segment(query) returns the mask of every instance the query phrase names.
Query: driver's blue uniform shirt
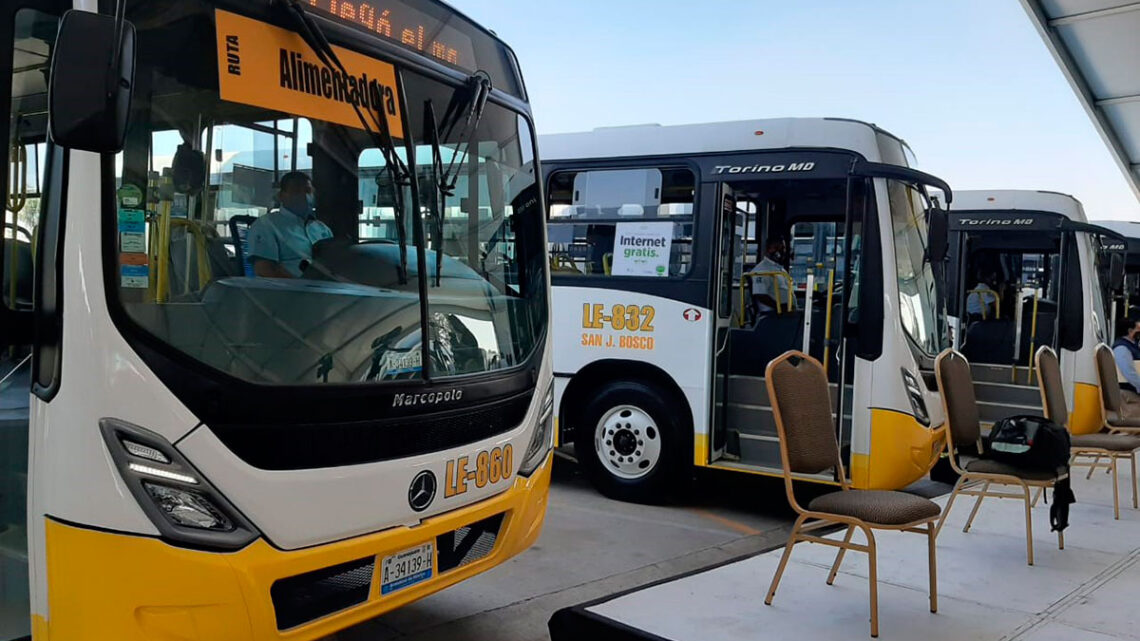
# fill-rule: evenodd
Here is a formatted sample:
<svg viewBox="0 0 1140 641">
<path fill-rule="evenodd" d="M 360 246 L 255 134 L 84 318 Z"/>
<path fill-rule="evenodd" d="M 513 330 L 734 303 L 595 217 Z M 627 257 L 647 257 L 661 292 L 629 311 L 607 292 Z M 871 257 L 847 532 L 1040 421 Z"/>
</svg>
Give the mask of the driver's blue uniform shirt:
<svg viewBox="0 0 1140 641">
<path fill-rule="evenodd" d="M 257 219 L 250 228 L 248 238 L 248 250 L 251 264 L 259 259 L 272 261 L 279 264 L 295 277 L 301 277 L 301 262 L 312 260 L 312 247 L 316 242 L 332 237 L 332 233 L 328 226 L 314 217 L 303 218 L 283 207 Z"/>
</svg>

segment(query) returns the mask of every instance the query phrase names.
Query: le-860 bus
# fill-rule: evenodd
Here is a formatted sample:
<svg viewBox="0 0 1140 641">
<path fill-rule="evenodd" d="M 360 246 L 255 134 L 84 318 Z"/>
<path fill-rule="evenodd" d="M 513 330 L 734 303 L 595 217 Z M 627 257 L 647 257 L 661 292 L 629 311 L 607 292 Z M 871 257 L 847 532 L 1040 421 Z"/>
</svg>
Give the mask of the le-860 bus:
<svg viewBox="0 0 1140 641">
<path fill-rule="evenodd" d="M 831 383 L 837 430 L 852 482 L 859 488 L 900 488 L 926 475 L 943 445 L 941 408 L 930 373 L 935 355 L 947 344 L 934 268 L 945 251 L 945 213 L 928 197 L 927 187 L 938 188 L 947 202 L 953 197 L 946 183 L 913 169 L 910 151 L 900 139 L 872 125 L 843 119 L 779 119 L 664 127 L 640 125 L 541 138 L 549 213 L 548 236 L 553 284 L 555 391 L 560 441 L 570 443 L 597 486 L 612 497 L 652 501 L 694 465 L 762 474 L 780 474 L 779 444 L 763 378 L 766 364 L 788 349 L 801 349 L 824 361 Z M 834 483 L 831 473 L 813 476 L 814 481 Z M 795 256 L 779 256 L 778 248 L 793 248 Z"/>
<path fill-rule="evenodd" d="M 13 72 L 2 84 L 7 166 L 2 318 L 6 343 L 0 471 L 0 639 L 310 639 L 322 637 L 493 567 L 535 541 L 544 518 L 553 429 L 544 215 L 529 105 L 515 57 L 502 41 L 445 5 L 431 0 L 271 2 L 191 0 L 13 0 L 0 7 L 0 66 Z M 278 230 L 298 255 L 295 278 L 260 278 L 274 257 L 261 245 L 278 215 L 295 215 L 296 225 Z M 293 173 L 290 189 L 310 188 L 314 203 L 274 214 L 283 177 Z"/>
</svg>

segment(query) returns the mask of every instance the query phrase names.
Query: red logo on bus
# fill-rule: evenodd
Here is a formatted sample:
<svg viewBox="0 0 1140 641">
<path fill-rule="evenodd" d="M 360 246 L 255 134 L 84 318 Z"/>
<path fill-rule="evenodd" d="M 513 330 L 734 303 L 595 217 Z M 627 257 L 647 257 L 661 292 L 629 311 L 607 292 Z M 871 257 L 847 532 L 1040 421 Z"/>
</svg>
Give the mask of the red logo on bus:
<svg viewBox="0 0 1140 641">
<path fill-rule="evenodd" d="M 693 308 L 688 308 L 683 311 L 683 318 L 690 322 L 696 322 L 700 320 L 702 316 L 701 312 L 697 309 Z"/>
</svg>

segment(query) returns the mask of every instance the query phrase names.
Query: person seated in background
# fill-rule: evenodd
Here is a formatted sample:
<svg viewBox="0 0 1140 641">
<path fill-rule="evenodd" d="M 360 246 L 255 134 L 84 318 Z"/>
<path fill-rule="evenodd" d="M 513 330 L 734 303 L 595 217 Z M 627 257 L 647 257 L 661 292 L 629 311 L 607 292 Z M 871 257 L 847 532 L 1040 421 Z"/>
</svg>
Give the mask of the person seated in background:
<svg viewBox="0 0 1140 641">
<path fill-rule="evenodd" d="M 754 309 L 758 316 L 773 313 L 778 310 L 789 311 L 796 309 L 796 302 L 794 297 L 789 301 L 789 286 L 791 279 L 784 265 L 787 257 L 785 241 L 781 237 L 772 236 L 766 241 L 764 257 L 746 274 L 752 275 L 752 297 Z"/>
<path fill-rule="evenodd" d="M 255 274 L 260 277 L 275 278 L 300 278 L 305 267 L 312 259 L 312 248 L 315 243 L 332 237 L 332 232 L 328 226 L 316 218 L 313 206 L 314 188 L 311 180 L 305 172 L 293 171 L 285 174 L 280 178 L 278 198 L 280 208 L 257 219 L 250 228 L 248 237 L 249 253 Z"/>
<path fill-rule="evenodd" d="M 996 318 L 997 299 L 994 293 L 997 289 L 997 279 L 995 274 L 979 269 L 976 274 L 975 284 L 966 299 L 966 307 L 967 319 L 971 322 L 978 320 Z M 975 291 L 977 290 L 990 290 L 988 291 Z"/>
<path fill-rule="evenodd" d="M 1126 321 L 1124 332 L 1115 342 L 1112 349 L 1115 362 L 1117 366 L 1119 384 L 1121 389 L 1122 403 L 1121 413 L 1123 418 L 1140 418 L 1140 375 L 1136 368 L 1136 361 L 1140 361 L 1140 345 L 1136 344 L 1140 336 L 1140 316 L 1130 316 Z"/>
</svg>

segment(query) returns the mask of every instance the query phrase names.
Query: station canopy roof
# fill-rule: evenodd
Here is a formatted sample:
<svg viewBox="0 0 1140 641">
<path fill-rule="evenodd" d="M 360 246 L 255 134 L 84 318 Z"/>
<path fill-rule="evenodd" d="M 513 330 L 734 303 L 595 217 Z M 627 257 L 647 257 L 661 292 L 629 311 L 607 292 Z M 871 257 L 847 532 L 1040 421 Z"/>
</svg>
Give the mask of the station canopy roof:
<svg viewBox="0 0 1140 641">
<path fill-rule="evenodd" d="M 1134 193 L 1140 199 L 1140 0 L 1022 0 L 1023 5 L 1127 178 Z"/>
</svg>

